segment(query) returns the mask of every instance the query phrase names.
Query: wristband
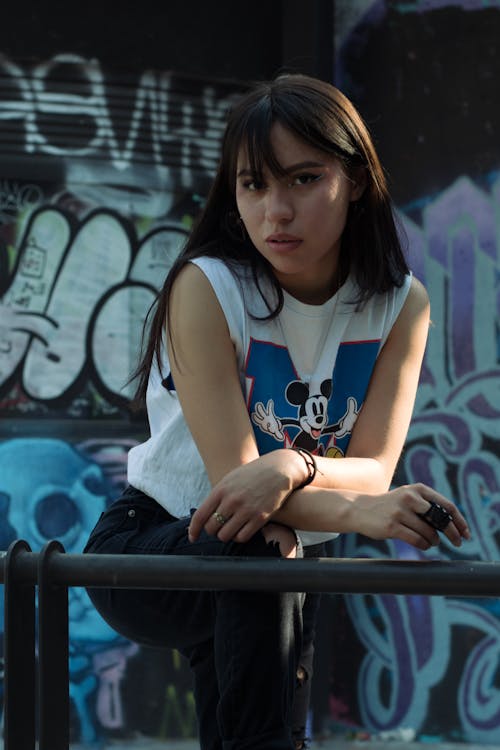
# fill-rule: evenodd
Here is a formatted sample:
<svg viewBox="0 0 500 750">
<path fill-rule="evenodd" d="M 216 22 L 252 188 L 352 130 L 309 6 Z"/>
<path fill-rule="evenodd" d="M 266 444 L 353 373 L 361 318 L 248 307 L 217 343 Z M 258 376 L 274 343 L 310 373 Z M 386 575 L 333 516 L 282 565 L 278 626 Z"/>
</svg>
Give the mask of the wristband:
<svg viewBox="0 0 500 750">
<path fill-rule="evenodd" d="M 297 489 L 301 489 L 313 482 L 317 472 L 318 471 L 316 461 L 312 453 L 305 448 L 297 447 L 292 447 L 292 451 L 293 450 L 300 454 L 304 461 L 307 467 L 308 475 L 304 481 L 295 488 Z"/>
</svg>

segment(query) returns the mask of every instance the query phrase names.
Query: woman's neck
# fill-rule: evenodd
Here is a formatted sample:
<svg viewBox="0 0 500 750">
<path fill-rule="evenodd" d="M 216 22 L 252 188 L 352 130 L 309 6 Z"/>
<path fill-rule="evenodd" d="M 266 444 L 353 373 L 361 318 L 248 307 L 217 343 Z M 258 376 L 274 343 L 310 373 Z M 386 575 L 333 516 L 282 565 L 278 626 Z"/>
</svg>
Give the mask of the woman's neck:
<svg viewBox="0 0 500 750">
<path fill-rule="evenodd" d="M 330 279 L 326 278 L 324 282 L 320 282 L 316 279 L 308 279 L 307 276 L 302 275 L 298 278 L 291 275 L 278 275 L 278 280 L 283 290 L 300 302 L 311 305 L 321 305 L 331 299 L 338 290 L 345 279 L 341 279 L 338 270 Z"/>
</svg>

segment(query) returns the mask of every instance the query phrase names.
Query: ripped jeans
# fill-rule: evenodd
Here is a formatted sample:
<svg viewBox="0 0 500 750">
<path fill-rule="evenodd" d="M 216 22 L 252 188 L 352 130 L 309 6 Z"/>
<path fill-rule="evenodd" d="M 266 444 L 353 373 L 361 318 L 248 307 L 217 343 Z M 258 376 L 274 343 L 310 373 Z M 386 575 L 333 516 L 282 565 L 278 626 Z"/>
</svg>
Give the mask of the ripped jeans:
<svg viewBox="0 0 500 750">
<path fill-rule="evenodd" d="M 194 690 L 201 750 L 289 750 L 304 738 L 312 669 L 314 626 L 319 596 L 288 592 L 265 592 L 117 589 L 94 588 L 87 591 L 96 608 L 112 628 L 130 640 L 147 646 L 175 648 L 188 658 L 194 677 Z M 190 517 L 175 519 L 155 501 L 134 488 L 128 487 L 120 498 L 102 514 L 83 551 L 90 553 L 119 554 L 159 554 L 280 557 L 279 549 L 266 543 L 259 532 L 247 544 L 225 543 L 203 532 L 195 543 L 188 542 L 187 532 Z M 315 556 L 322 554 L 322 544 L 305 550 Z M 306 675 L 306 680 L 296 680 L 299 666 Z"/>
</svg>

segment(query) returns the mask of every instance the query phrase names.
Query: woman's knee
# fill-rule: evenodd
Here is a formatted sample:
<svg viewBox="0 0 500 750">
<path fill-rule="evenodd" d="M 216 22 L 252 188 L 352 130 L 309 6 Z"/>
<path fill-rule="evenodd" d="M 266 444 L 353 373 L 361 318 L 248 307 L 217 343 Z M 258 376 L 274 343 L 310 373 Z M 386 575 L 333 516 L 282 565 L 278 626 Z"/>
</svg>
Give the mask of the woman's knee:
<svg viewBox="0 0 500 750">
<path fill-rule="evenodd" d="M 279 550 L 282 557 L 293 559 L 297 557 L 298 541 L 296 534 L 292 529 L 284 525 L 271 522 L 262 528 L 261 532 L 265 540 L 268 545 L 275 545 Z"/>
</svg>

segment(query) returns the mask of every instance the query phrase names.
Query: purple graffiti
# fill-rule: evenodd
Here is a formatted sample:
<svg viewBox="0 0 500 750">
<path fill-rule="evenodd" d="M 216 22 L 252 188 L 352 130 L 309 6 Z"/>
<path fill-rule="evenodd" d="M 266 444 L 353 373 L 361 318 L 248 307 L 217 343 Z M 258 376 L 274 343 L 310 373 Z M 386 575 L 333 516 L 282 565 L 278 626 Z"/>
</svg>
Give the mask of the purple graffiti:
<svg viewBox="0 0 500 750">
<path fill-rule="evenodd" d="M 458 551 L 443 539 L 440 548 L 420 558 L 498 560 L 500 521 L 500 344 L 498 331 L 500 287 L 498 235 L 495 220 L 500 204 L 500 179 L 488 194 L 466 178 L 461 178 L 424 208 L 421 226 L 401 216 L 411 246 L 410 258 L 415 274 L 424 281 L 430 293 L 432 324 L 415 412 L 400 467 L 407 482 L 423 481 L 459 503 L 472 529 L 472 539 Z M 480 605 L 456 603 L 452 598 L 381 597 L 346 597 L 351 620 L 366 650 L 356 682 L 357 700 L 364 725 L 375 731 L 404 726 L 421 730 L 427 715 L 431 693 L 445 676 L 455 657 L 451 650 L 453 628 L 474 629 L 480 641 L 469 653 L 457 691 L 461 726 L 464 736 L 471 741 L 496 742 L 500 739 L 499 709 L 500 695 L 497 682 L 500 623 Z M 383 555 L 381 548 L 356 538 L 340 542 L 342 554 L 352 557 Z M 386 555 L 416 559 L 415 551 L 402 544 L 389 543 Z"/>
</svg>

